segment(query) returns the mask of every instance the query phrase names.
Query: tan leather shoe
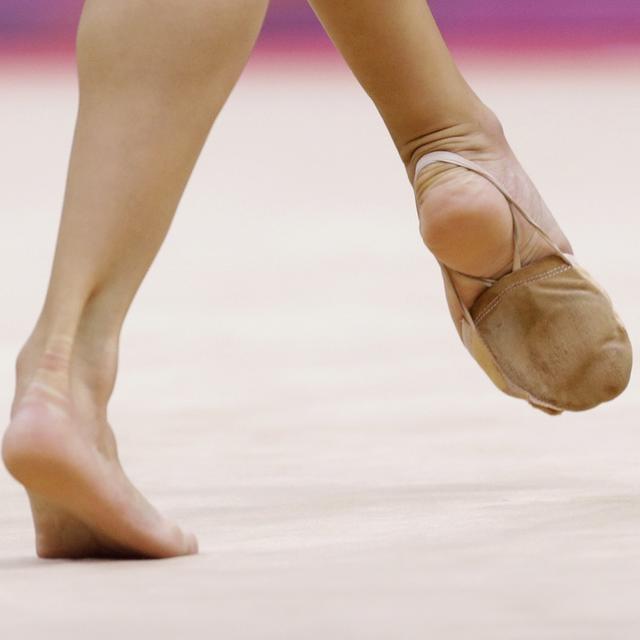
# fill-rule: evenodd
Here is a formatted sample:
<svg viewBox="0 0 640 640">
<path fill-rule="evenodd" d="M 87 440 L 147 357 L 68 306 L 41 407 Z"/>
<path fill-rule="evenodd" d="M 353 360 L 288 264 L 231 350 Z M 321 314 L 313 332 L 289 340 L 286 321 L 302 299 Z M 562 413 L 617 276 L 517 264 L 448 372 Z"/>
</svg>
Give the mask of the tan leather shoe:
<svg viewBox="0 0 640 640">
<path fill-rule="evenodd" d="M 629 382 L 632 364 L 632 351 L 628 335 L 607 294 L 575 260 L 573 256 L 562 252 L 557 246 L 493 176 L 476 164 L 457 154 L 442 151 L 427 154 L 418 160 L 415 176 L 433 163 L 446 163 L 465 168 L 482 176 L 494 185 L 508 201 L 513 219 L 513 260 L 511 272 L 497 279 L 462 274 L 440 263 L 448 293 L 459 305 L 462 316 L 460 334 L 467 349 L 498 388 L 509 395 L 527 400 L 533 406 L 551 414 L 558 414 L 565 410 L 578 411 L 592 408 L 621 394 Z M 530 264 L 522 265 L 518 216 L 549 244 L 555 254 Z M 468 309 L 464 304 L 452 278 L 452 273 L 484 283 L 488 287 Z"/>
</svg>

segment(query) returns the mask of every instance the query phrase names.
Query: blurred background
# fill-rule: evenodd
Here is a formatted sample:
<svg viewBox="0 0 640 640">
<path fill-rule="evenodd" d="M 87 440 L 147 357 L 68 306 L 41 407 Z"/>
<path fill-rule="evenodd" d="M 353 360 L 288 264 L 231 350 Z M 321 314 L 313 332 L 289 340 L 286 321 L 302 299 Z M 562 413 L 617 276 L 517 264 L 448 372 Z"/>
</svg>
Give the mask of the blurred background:
<svg viewBox="0 0 640 640">
<path fill-rule="evenodd" d="M 635 0 L 520 0 L 431 0 L 430 5 L 447 37 L 457 45 L 519 49 L 526 47 L 545 47 L 564 48 L 612 46 L 616 47 L 639 43 L 640 39 L 640 2 Z M 0 4 L 0 39 L 3 52 L 65 51 L 71 47 L 75 27 L 83 0 L 3 0 Z M 261 42 L 263 46 L 289 45 L 293 41 L 305 46 L 316 47 L 326 45 L 326 39 L 314 16 L 304 0 L 273 0 Z"/>
</svg>

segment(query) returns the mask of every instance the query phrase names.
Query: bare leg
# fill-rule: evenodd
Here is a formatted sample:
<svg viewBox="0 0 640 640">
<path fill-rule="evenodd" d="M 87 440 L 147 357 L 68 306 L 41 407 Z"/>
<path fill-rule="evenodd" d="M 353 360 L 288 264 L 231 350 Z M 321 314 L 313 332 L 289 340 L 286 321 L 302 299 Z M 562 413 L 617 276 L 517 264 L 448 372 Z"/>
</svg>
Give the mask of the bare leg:
<svg viewBox="0 0 640 640">
<path fill-rule="evenodd" d="M 526 207 L 563 250 L 571 251 L 568 242 L 509 147 L 498 120 L 473 92 L 458 70 L 442 38 L 425 0 L 352 0 L 345 2 L 330 0 L 309 0 L 311 4 L 358 79 L 376 104 L 390 132 L 411 179 L 418 159 L 426 153 L 437 150 L 453 151 L 475 161 L 496 175 Z M 512 221 L 506 202 L 496 189 L 481 177 L 451 165 L 434 165 L 422 173 L 416 186 L 421 232 L 426 244 L 441 261 L 456 270 L 486 277 L 500 274 L 511 260 Z M 550 249 L 535 236 L 527 247 L 525 258 L 529 262 L 547 255 Z M 457 283 L 467 303 L 471 303 L 483 289 L 481 285 L 462 280 Z"/>
<path fill-rule="evenodd" d="M 154 2 L 122 0 L 86 0 L 78 36 L 80 104 L 58 241 L 48 293 L 37 324 L 18 357 L 16 394 L 3 444 L 3 458 L 10 472 L 27 488 L 34 518 L 38 555 L 45 557 L 120 556 L 166 557 L 197 552 L 197 540 L 161 516 L 131 484 L 119 464 L 115 440 L 107 419 L 107 405 L 115 383 L 119 335 L 127 310 L 164 238 L 194 164 L 210 128 L 239 75 L 260 28 L 268 0 L 158 0 Z"/>
</svg>

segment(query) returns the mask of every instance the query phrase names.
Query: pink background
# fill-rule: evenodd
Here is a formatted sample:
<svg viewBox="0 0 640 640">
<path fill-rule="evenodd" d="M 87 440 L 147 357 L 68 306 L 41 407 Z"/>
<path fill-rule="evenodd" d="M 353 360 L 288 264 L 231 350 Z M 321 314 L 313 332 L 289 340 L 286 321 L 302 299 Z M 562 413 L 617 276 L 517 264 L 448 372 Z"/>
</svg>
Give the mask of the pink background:
<svg viewBox="0 0 640 640">
<path fill-rule="evenodd" d="M 432 0 L 430 4 L 446 36 L 457 43 L 462 44 L 516 48 L 531 47 L 636 44 L 640 43 L 640 2 L 636 0 L 485 0 Z M 2 0 L 0 4 L 0 49 L 27 52 L 40 49 L 72 49 L 75 27 L 83 0 Z M 262 38 L 262 44 L 289 44 L 323 46 L 327 41 L 315 18 L 304 0 L 273 0 Z"/>
</svg>

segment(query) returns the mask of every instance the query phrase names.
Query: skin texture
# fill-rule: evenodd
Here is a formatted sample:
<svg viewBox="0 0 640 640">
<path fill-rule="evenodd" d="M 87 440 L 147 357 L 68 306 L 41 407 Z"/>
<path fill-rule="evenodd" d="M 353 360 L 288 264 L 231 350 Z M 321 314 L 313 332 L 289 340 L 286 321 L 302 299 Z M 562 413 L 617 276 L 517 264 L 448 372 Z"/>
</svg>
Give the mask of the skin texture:
<svg viewBox="0 0 640 640">
<path fill-rule="evenodd" d="M 28 492 L 34 519 L 37 553 L 43 557 L 166 557 L 197 552 L 196 539 L 162 517 L 130 483 L 119 464 L 115 439 L 107 419 L 107 406 L 116 380 L 119 334 L 128 309 L 167 232 L 178 203 L 207 134 L 242 69 L 263 19 L 267 0 L 109 0 L 87 0 L 78 35 L 80 103 L 58 240 L 48 293 L 36 325 L 18 357 L 16 391 L 2 453 L 7 468 Z M 379 110 L 411 178 L 418 158 L 431 150 L 457 151 L 484 166 L 502 180 L 560 246 L 568 250 L 568 243 L 510 149 L 497 119 L 471 90 L 455 66 L 424 0 L 313 0 L 312 7 Z M 504 199 L 488 182 L 463 170 L 437 165 L 423 172 L 416 184 L 421 232 L 427 245 L 441 261 L 460 271 L 489 277 L 504 269 L 511 255 L 511 219 Z M 470 302 L 481 292 L 477 284 L 460 283 L 462 295 Z M 546 255 L 547 247 L 532 243 L 525 257 L 530 260 Z"/>
<path fill-rule="evenodd" d="M 166 557 L 197 552 L 197 541 L 160 515 L 127 480 L 118 460 L 115 440 L 107 419 L 107 404 L 115 383 L 119 335 L 127 310 L 167 232 L 179 200 L 207 134 L 246 62 L 264 17 L 267 0 L 136 0 L 86 1 L 78 34 L 79 108 L 60 229 L 49 288 L 40 317 L 18 358 L 16 394 L 3 444 L 3 457 L 8 469 L 27 488 L 34 518 L 37 553 L 43 557 Z"/>
<path fill-rule="evenodd" d="M 378 108 L 412 181 L 418 159 L 431 151 L 449 151 L 458 153 L 477 163 L 497 177 L 562 250 L 571 252 L 569 243 L 510 148 L 498 119 L 470 88 L 458 69 L 440 33 L 427 3 L 423 0 L 350 0 L 346 2 L 330 0 L 309 0 L 311 5 L 358 80 Z M 460 168 L 440 164 L 424 169 L 415 184 L 421 235 L 431 251 L 441 262 L 458 271 L 484 277 L 501 275 L 510 269 L 512 257 L 512 218 L 506 201 L 494 187 L 481 177 Z M 527 228 L 522 228 L 523 264 L 533 262 L 551 253 L 549 247 Z M 464 278 L 455 280 L 465 304 L 470 305 L 485 288 Z M 460 325 L 459 313 L 451 298 L 449 306 L 456 328 Z"/>
</svg>

